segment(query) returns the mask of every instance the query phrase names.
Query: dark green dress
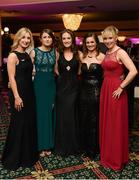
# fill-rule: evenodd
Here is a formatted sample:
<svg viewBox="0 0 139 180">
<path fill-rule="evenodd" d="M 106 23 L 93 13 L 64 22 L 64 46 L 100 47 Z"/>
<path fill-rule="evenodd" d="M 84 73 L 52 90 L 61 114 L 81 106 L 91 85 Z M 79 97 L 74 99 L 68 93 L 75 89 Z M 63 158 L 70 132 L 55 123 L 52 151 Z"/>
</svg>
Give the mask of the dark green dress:
<svg viewBox="0 0 139 180">
<path fill-rule="evenodd" d="M 54 126 L 55 128 L 54 107 L 56 89 L 55 85 L 54 68 L 56 58 L 55 54 L 55 50 L 53 48 L 49 51 L 43 51 L 38 48 L 35 48 L 35 64 L 36 74 L 34 78 L 34 84 L 36 99 L 37 113 L 37 117 L 38 137 L 38 145 L 39 151 L 44 150 L 52 149 L 54 145 L 54 133 L 55 131 Z"/>
</svg>

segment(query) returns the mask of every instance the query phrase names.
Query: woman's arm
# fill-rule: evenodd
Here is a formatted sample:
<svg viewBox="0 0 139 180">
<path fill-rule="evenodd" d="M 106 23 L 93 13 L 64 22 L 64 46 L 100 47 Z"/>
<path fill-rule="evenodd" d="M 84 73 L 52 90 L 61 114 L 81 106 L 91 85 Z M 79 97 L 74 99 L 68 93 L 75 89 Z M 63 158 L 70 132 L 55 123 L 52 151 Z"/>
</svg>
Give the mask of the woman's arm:
<svg viewBox="0 0 139 180">
<path fill-rule="evenodd" d="M 126 77 L 122 82 L 118 88 L 118 89 L 113 92 L 113 97 L 115 98 L 119 98 L 124 88 L 133 80 L 137 73 L 138 73 L 136 68 L 134 64 L 131 59 L 125 51 L 121 49 L 121 51 L 120 49 L 117 53 L 117 58 L 119 61 L 120 62 L 125 65 L 125 66 L 129 71 Z"/>
<path fill-rule="evenodd" d="M 119 50 L 119 52 L 117 54 L 119 59 L 125 66 L 129 71 L 126 77 L 122 83 L 120 85 L 121 88 L 125 88 L 129 83 L 130 85 L 130 83 L 134 78 L 137 74 L 138 73 L 136 68 L 133 62 L 126 52 L 123 50 Z"/>
<path fill-rule="evenodd" d="M 78 75 L 82 74 L 81 73 L 81 64 L 83 61 L 83 53 L 80 51 L 78 51 L 79 59 L 79 66 Z"/>
<path fill-rule="evenodd" d="M 58 66 L 59 54 L 56 50 L 56 61 L 54 69 L 55 74 L 58 75 L 59 75 Z"/>
<path fill-rule="evenodd" d="M 20 97 L 19 93 L 17 89 L 17 85 L 15 79 L 15 73 L 16 65 L 19 63 L 17 57 L 14 53 L 11 53 L 8 58 L 7 67 L 9 79 L 11 89 L 12 89 L 15 100 L 15 107 L 19 112 L 23 106 L 23 102 L 21 98 Z"/>
<path fill-rule="evenodd" d="M 35 76 L 36 72 L 34 63 L 35 59 L 35 52 L 36 51 L 32 50 L 29 55 L 30 55 L 33 65 L 32 77 L 33 76 Z"/>
<path fill-rule="evenodd" d="M 102 63 L 105 57 L 105 54 L 104 54 L 100 52 L 98 58 L 98 60 L 100 61 L 100 65 Z"/>
</svg>

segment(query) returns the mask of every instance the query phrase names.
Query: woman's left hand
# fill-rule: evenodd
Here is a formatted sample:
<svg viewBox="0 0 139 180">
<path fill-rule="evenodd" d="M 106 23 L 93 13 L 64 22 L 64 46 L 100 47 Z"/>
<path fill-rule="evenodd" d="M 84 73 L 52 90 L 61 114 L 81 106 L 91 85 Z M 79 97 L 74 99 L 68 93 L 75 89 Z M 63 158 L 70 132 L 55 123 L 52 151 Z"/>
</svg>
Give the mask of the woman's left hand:
<svg viewBox="0 0 139 180">
<path fill-rule="evenodd" d="M 118 89 L 113 92 L 113 96 L 115 99 L 118 98 L 118 100 L 120 96 L 123 91 L 124 90 L 120 87 L 118 87 Z"/>
</svg>

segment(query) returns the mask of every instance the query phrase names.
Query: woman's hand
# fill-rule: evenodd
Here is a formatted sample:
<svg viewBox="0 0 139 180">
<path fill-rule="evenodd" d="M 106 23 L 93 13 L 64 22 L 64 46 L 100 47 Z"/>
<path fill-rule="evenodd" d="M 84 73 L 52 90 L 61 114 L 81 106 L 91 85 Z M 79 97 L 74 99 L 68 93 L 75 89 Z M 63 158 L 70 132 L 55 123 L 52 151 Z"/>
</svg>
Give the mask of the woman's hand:
<svg viewBox="0 0 139 180">
<path fill-rule="evenodd" d="M 15 108 L 17 111 L 21 111 L 23 107 L 23 101 L 22 100 L 19 96 L 15 98 Z"/>
<path fill-rule="evenodd" d="M 120 80 L 122 80 L 122 82 L 125 78 L 125 75 L 124 74 L 120 76 Z"/>
<path fill-rule="evenodd" d="M 118 100 L 120 96 L 123 91 L 124 90 L 120 87 L 118 87 L 118 89 L 113 92 L 113 96 L 115 99 L 118 98 Z"/>
<path fill-rule="evenodd" d="M 35 69 L 33 69 L 32 74 L 32 76 L 35 76 L 36 72 Z"/>
<path fill-rule="evenodd" d="M 8 82 L 8 83 L 8 87 L 10 90 L 11 86 L 10 82 Z"/>
</svg>

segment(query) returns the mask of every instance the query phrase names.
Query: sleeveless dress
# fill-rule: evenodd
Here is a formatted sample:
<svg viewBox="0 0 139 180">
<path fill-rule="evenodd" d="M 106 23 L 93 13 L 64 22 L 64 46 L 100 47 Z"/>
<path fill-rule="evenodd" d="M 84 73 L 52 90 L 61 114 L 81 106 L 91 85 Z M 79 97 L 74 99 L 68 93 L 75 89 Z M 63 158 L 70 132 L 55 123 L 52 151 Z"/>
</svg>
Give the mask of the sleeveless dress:
<svg viewBox="0 0 139 180">
<path fill-rule="evenodd" d="M 36 100 L 37 114 L 37 120 L 38 140 L 38 147 L 39 151 L 52 149 L 54 145 L 55 122 L 54 113 L 55 96 L 56 92 L 55 82 L 54 71 L 54 67 L 56 58 L 54 48 L 49 51 L 43 51 L 38 48 L 35 48 L 35 62 L 34 60 L 36 72 L 34 79 L 34 84 Z"/>
<path fill-rule="evenodd" d="M 12 91 L 13 90 L 10 90 L 9 95 L 11 111 L 11 119 L 9 129 L 5 146 L 4 151 L 2 157 L 2 162 L 3 166 L 7 169 L 14 170 L 20 167 L 28 167 L 34 165 L 34 164 L 38 159 L 37 140 L 36 119 L 35 98 L 32 80 L 32 73 L 33 65 L 31 60 L 28 54 L 26 53 L 22 53 L 15 51 L 14 52 L 19 60 L 19 64 L 17 65 L 16 66 L 16 73 L 15 78 L 17 85 L 17 87 L 19 94 L 23 101 L 24 106 L 21 111 L 17 111 L 14 106 L 14 97 Z"/>
<path fill-rule="evenodd" d="M 77 76 L 79 65 L 79 64 L 78 60 L 74 57 L 69 61 L 65 59 L 63 54 L 61 54 L 59 58 L 58 63 L 59 75 L 57 79 L 56 103 L 56 140 L 55 149 L 56 153 L 60 154 L 61 155 L 67 155 L 72 154 L 76 152 L 78 147 L 77 140 L 77 124 L 78 112 L 77 105 L 78 85 L 78 80 Z"/>
<path fill-rule="evenodd" d="M 95 63 L 91 63 L 89 67 L 90 68 L 88 68 L 86 63 L 82 63 L 81 66 L 81 81 L 80 85 L 79 102 L 79 133 L 80 145 L 80 149 L 81 151 L 85 151 L 89 156 L 94 157 L 98 152 L 99 154 L 99 135 L 98 131 L 99 127 L 99 103 L 100 89 L 102 81 L 102 68 L 100 64 Z"/>
<path fill-rule="evenodd" d="M 101 90 L 100 103 L 100 152 L 101 164 L 106 167 L 112 168 L 114 170 L 121 170 L 123 167 L 128 161 L 128 108 L 127 95 L 125 90 L 124 89 L 119 99 L 115 99 L 112 97 L 112 93 L 118 88 L 121 83 L 120 76 L 124 74 L 124 66 L 123 64 L 119 64 L 116 58 L 116 54 L 119 49 L 114 52 L 110 54 L 106 54 L 106 56 L 103 62 L 102 61 L 102 66 L 104 70 L 104 78 Z"/>
</svg>

